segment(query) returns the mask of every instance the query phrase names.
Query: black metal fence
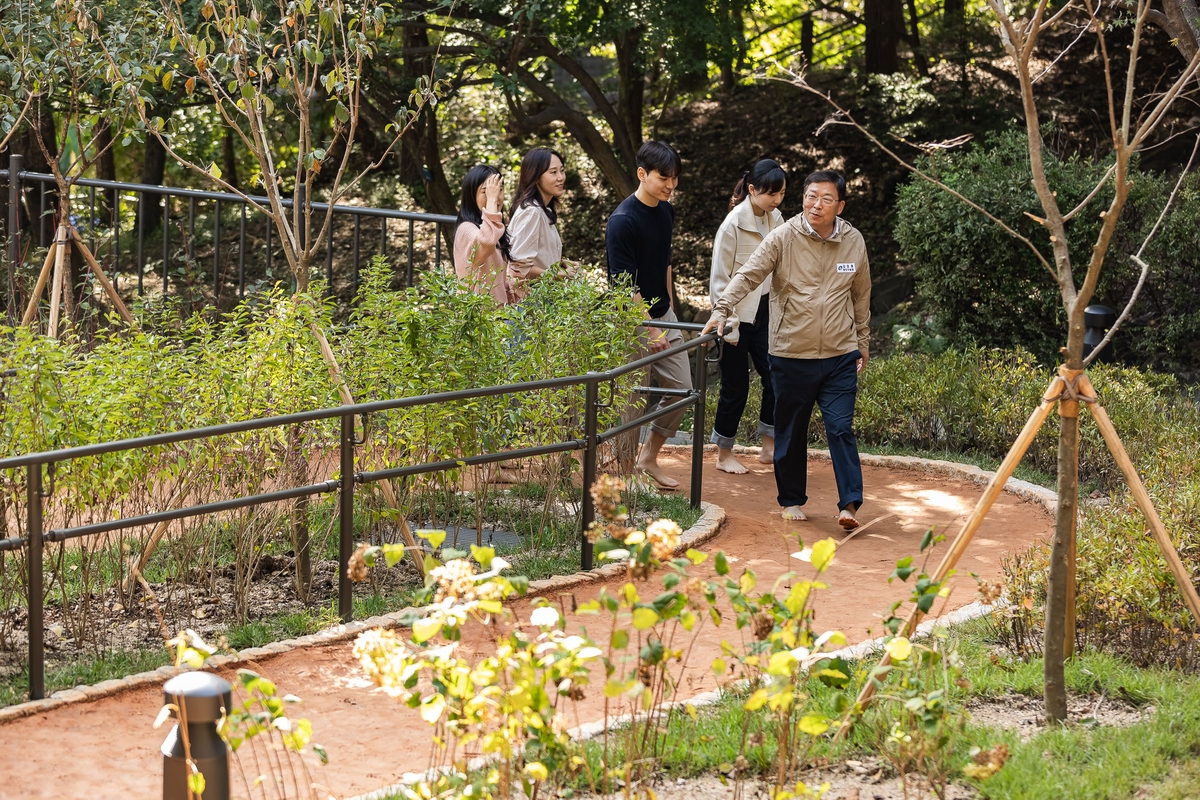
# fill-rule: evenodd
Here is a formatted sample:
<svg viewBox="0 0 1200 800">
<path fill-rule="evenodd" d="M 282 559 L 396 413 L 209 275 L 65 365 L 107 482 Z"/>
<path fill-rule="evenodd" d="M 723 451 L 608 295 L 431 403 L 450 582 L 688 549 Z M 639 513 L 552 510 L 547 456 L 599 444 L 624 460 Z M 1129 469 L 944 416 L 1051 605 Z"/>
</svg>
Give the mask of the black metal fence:
<svg viewBox="0 0 1200 800">
<path fill-rule="evenodd" d="M 279 239 L 270 219 L 237 194 L 93 179 L 77 179 L 72 186 L 72 222 L 119 290 L 122 279 L 135 282 L 137 296 L 152 292 L 168 294 L 172 276 L 202 267 L 201 259 L 211 259 L 211 291 L 214 304 L 234 290 L 238 299 L 246 295 L 248 282 L 247 257 L 262 254 L 248 266 L 257 274 L 272 276 Z M 324 246 L 324 274 L 332 288 L 336 271 L 356 288 L 361 264 L 377 254 L 388 255 L 389 242 L 398 232 L 389 223 L 399 224 L 406 287 L 413 284 L 414 270 L 423 261 L 440 270 L 443 260 L 441 227 L 454 224 L 453 216 L 336 204 Z M 7 290 L 10 318 L 24 288 L 18 279 L 30 249 L 50 246 L 58 221 L 57 186 L 53 175 L 24 171 L 22 154 L 12 154 L 8 170 L 0 170 L 0 179 L 7 180 Z M 329 207 L 327 203 L 313 202 L 311 208 L 322 216 Z M 255 201 L 266 207 L 266 197 L 254 197 Z M 283 206 L 291 209 L 294 200 L 286 198 Z M 296 231 L 302 243 L 307 232 Z"/>
<path fill-rule="evenodd" d="M 26 474 L 26 536 L 0 539 L 0 552 L 26 550 L 28 606 L 28 666 L 30 699 L 40 699 L 45 695 L 44 604 L 44 546 L 123 529 L 326 494 L 338 495 L 338 613 L 344 621 L 351 618 L 353 597 L 347 567 L 355 545 L 354 510 L 356 485 L 509 460 L 572 451 L 582 451 L 581 569 L 593 568 L 592 546 L 584 534 L 596 517 L 589 488 L 597 478 L 599 446 L 656 418 L 680 409 L 694 408 L 690 491 L 692 507 L 700 506 L 708 365 L 720 357 L 719 344 L 706 355 L 703 349 L 696 350 L 692 390 L 641 389 L 642 393 L 660 396 L 659 408 L 603 431 L 598 431 L 598 411 L 611 403 L 611 382 L 674 354 L 701 348 L 719 337 L 714 332 L 605 372 L 364 403 L 18 456 L 0 459 L 0 470 L 24 470 Z M 53 494 L 53 471 L 60 462 L 126 451 L 339 418 L 338 477 L 326 481 L 153 513 L 67 528 L 44 530 L 42 502 Z M 365 444 L 368 416 L 391 410 L 576 386 L 584 387 L 582 430 L 578 437 L 520 449 L 481 453 L 476 455 L 374 471 L 355 471 L 356 448 Z M 699 332 L 701 324 L 655 322 L 656 326 Z M 601 384 L 610 384 L 609 399 L 601 401 Z M 50 490 L 46 492 L 42 469 L 48 469 Z"/>
</svg>

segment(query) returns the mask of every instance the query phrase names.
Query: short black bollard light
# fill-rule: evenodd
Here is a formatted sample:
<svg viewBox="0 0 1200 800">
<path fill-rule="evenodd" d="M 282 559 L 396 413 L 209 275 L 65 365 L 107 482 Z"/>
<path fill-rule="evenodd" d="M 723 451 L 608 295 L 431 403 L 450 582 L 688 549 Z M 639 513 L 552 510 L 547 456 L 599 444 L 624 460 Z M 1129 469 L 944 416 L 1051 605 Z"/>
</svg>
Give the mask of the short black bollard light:
<svg viewBox="0 0 1200 800">
<path fill-rule="evenodd" d="M 1116 323 L 1117 315 L 1114 310 L 1102 305 L 1094 304 L 1085 307 L 1084 318 L 1086 328 L 1082 351 L 1083 358 L 1087 358 L 1098 345 L 1102 342 L 1105 335 Z M 1097 360 L 1107 360 L 1112 353 L 1112 342 L 1106 345 L 1107 352 L 1097 356 Z"/>
<path fill-rule="evenodd" d="M 187 723 L 187 749 L 178 723 L 172 728 L 162 746 L 163 760 L 163 800 L 189 800 L 187 755 L 189 751 L 192 760 L 204 779 L 203 800 L 230 800 L 230 771 L 227 745 L 218 734 L 216 723 L 230 707 L 232 696 L 230 682 L 210 673 L 198 671 L 180 674 L 164 684 L 164 702 L 179 707 Z"/>
</svg>

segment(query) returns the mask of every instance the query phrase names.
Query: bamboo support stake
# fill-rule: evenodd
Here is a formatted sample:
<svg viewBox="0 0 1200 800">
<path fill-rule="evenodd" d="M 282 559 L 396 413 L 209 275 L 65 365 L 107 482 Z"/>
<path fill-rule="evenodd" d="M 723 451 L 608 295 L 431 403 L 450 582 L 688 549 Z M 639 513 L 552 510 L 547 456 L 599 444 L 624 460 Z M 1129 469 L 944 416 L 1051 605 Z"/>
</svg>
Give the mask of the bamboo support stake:
<svg viewBox="0 0 1200 800">
<path fill-rule="evenodd" d="M 1089 403 L 1089 409 L 1109 449 L 1121 470 L 1139 508 L 1147 520 L 1155 539 L 1194 618 L 1200 623 L 1200 597 L 1161 520 L 1146 489 L 1105 410 L 1098 401 Z M 1095 397 L 1095 390 L 1088 378 L 1084 375 L 1079 382 L 1079 391 Z"/>
<path fill-rule="evenodd" d="M 45 260 L 34 289 L 30 296 L 27 306 L 21 321 L 21 326 L 26 326 L 33 320 L 44 289 L 50 275 L 57 247 L 57 242 L 53 240 L 48 249 Z"/>
<path fill-rule="evenodd" d="M 136 327 L 137 323 L 121 299 L 100 265 L 81 238 L 77 229 L 72 226 L 70 232 L 75 245 L 82 255 L 118 312 L 129 325 Z"/>
<path fill-rule="evenodd" d="M 65 235 L 65 225 L 60 224 L 56 231 L 55 240 L 57 245 L 51 287 L 51 295 L 48 326 L 48 336 L 54 340 L 58 335 L 58 321 L 62 291 L 63 275 L 63 267 L 68 241 Z"/>
<path fill-rule="evenodd" d="M 355 401 L 343 377 L 335 355 L 327 339 L 314 321 L 309 328 L 318 342 L 321 352 L 344 405 L 354 405 Z M 424 562 L 419 547 L 403 513 L 399 513 L 399 528 L 412 562 L 423 577 L 425 575 Z M 396 494 L 390 481 L 385 479 L 379 482 L 387 504 L 398 511 L 402 511 Z M 374 452 L 368 443 L 364 452 L 364 461 L 374 461 Z M 348 479 L 347 475 L 342 479 Z"/>
<path fill-rule="evenodd" d="M 1036 436 L 1042 425 L 1059 398 L 1063 383 L 1061 377 L 1055 377 L 1044 394 L 1041 402 L 1031 415 L 1003 461 L 996 471 L 966 522 L 937 567 L 932 577 L 933 582 L 943 581 L 962 555 L 1011 475 Z M 860 713 L 870 702 L 877 690 L 876 681 L 872 678 L 865 684 L 856 701 L 855 709 Z M 900 635 L 909 636 L 916 628 L 923 615 L 915 605 L 907 619 Z M 844 738 L 853 726 L 855 714 L 845 716 L 836 738 Z M 890 655 L 885 654 L 875 669 L 891 665 Z"/>
</svg>

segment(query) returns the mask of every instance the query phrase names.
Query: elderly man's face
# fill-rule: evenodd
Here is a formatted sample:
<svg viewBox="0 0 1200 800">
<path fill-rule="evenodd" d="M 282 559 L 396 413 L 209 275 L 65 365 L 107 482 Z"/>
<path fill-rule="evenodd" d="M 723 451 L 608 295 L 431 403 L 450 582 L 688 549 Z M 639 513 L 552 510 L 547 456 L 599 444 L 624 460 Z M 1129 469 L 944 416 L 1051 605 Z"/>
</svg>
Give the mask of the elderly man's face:
<svg viewBox="0 0 1200 800">
<path fill-rule="evenodd" d="M 831 236 L 838 214 L 839 216 L 844 208 L 844 201 L 840 200 L 836 184 L 828 182 L 810 184 L 805 191 L 803 197 L 803 212 L 811 227 L 823 236 Z"/>
</svg>

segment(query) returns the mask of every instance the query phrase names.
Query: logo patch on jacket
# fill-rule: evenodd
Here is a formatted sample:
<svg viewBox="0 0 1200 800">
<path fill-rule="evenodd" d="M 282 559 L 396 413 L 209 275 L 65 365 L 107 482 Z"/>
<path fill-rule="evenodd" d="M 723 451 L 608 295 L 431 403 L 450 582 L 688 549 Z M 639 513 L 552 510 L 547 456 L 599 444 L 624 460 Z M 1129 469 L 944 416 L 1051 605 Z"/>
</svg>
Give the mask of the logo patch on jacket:
<svg viewBox="0 0 1200 800">
<path fill-rule="evenodd" d="M 850 262 L 852 263 L 837 263 L 836 268 L 838 273 L 856 273 L 856 263 Z"/>
</svg>

